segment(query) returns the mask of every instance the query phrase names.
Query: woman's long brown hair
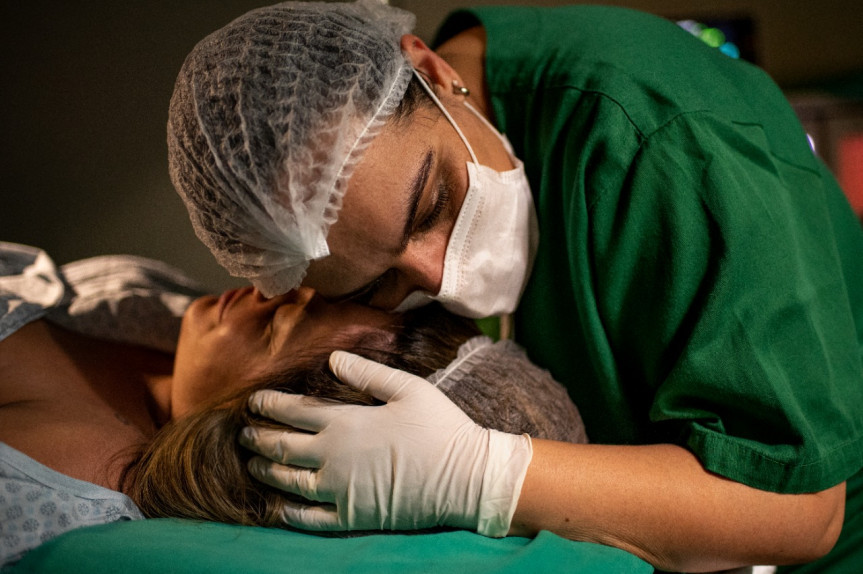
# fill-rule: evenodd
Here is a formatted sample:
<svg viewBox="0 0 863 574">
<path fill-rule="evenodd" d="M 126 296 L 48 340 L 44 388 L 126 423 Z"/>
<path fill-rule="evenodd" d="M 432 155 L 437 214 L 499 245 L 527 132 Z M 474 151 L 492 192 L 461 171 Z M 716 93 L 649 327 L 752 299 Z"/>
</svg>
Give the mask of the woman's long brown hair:
<svg viewBox="0 0 863 574">
<path fill-rule="evenodd" d="M 372 333 L 343 347 L 336 341 L 331 348 L 313 350 L 296 359 L 298 364 L 227 397 L 218 398 L 206 408 L 165 425 L 127 467 L 122 479 L 122 488 L 148 517 L 176 517 L 247 525 L 280 526 L 279 508 L 288 495 L 254 480 L 246 470 L 246 463 L 252 454 L 237 443 L 238 432 L 248 424 L 273 425 L 272 421 L 256 418 L 246 407 L 248 398 L 254 390 L 269 389 L 329 398 L 356 404 L 372 404 L 374 399 L 339 382 L 327 367 L 330 351 L 341 348 L 423 377 L 447 365 L 455 358 L 459 346 L 478 332 L 473 322 L 454 316 L 435 304 L 401 315 L 391 334 Z"/>
</svg>

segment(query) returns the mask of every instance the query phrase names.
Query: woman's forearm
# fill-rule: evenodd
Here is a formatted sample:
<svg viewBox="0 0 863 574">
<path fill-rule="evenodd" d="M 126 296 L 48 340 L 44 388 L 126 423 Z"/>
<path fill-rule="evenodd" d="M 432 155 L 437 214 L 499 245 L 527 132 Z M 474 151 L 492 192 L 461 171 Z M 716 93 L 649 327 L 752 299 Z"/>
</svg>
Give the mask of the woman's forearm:
<svg viewBox="0 0 863 574">
<path fill-rule="evenodd" d="M 794 495 L 766 492 L 708 473 L 688 450 L 672 445 L 626 446 L 580 445 L 534 440 L 534 455 L 525 480 L 509 534 L 531 536 L 544 529 L 570 539 L 600 543 L 624 549 L 665 570 L 711 571 L 751 564 L 784 564 L 811 561 L 828 552 L 839 535 L 844 517 L 845 483 L 819 493 Z"/>
</svg>

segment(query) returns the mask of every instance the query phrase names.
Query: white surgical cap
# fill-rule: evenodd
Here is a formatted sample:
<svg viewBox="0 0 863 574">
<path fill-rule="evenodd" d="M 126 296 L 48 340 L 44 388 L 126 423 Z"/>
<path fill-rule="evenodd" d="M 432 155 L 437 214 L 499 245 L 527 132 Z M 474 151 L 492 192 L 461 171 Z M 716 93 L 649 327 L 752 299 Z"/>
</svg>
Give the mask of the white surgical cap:
<svg viewBox="0 0 863 574">
<path fill-rule="evenodd" d="M 411 64 L 399 49 L 400 36 L 412 30 L 414 15 L 373 0 L 359 0 L 354 3 L 287 2 L 251 11 L 202 40 L 186 58 L 177 80 L 170 106 L 168 126 L 169 169 L 172 181 L 188 209 L 195 232 L 229 274 L 248 278 L 266 297 L 281 294 L 300 285 L 310 261 L 329 254 L 326 238 L 330 226 L 336 221 L 348 180 L 364 151 L 400 103 L 411 77 Z"/>
<path fill-rule="evenodd" d="M 532 363 L 519 345 L 510 340 L 493 341 L 485 336 L 477 336 L 470 339 L 459 348 L 457 358 L 448 366 L 432 374 L 427 379 L 435 385 L 478 424 L 505 432 L 520 434 L 526 433 L 533 437 L 576 443 L 587 443 L 588 439 L 580 413 L 564 388 L 545 370 Z"/>
</svg>

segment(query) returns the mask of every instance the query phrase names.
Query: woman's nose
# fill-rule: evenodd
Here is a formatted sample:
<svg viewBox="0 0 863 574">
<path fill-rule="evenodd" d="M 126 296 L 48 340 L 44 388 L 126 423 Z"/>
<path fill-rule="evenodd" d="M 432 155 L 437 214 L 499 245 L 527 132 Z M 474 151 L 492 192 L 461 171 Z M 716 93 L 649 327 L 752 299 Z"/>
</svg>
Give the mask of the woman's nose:
<svg viewBox="0 0 863 574">
<path fill-rule="evenodd" d="M 440 291 L 442 282 L 445 248 L 436 250 L 422 249 L 413 249 L 409 246 L 407 250 L 401 256 L 397 265 L 398 275 L 398 280 L 396 285 L 387 301 L 381 306 L 390 309 L 394 309 L 409 295 L 415 291 L 420 291 L 434 295 Z"/>
<path fill-rule="evenodd" d="M 295 301 L 298 304 L 306 305 L 313 299 L 316 294 L 315 289 L 305 286 L 300 286 L 288 293 L 294 293 Z"/>
<path fill-rule="evenodd" d="M 285 304 L 301 305 L 305 307 L 314 297 L 316 292 L 312 287 L 301 286 L 286 293 L 268 299 L 255 288 L 255 295 L 258 302 L 269 305 L 279 306 Z"/>
<path fill-rule="evenodd" d="M 442 260 L 439 264 L 432 264 L 419 266 L 408 268 L 404 274 L 406 280 L 408 293 L 417 290 L 426 292 L 430 294 L 437 294 L 440 290 L 442 282 L 443 266 Z"/>
</svg>

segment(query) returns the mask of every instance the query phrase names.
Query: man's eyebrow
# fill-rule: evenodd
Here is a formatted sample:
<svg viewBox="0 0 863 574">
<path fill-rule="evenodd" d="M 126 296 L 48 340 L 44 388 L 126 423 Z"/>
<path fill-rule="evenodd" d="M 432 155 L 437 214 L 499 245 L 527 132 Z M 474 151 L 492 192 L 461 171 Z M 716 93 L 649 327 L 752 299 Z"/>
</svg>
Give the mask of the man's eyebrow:
<svg viewBox="0 0 863 574">
<path fill-rule="evenodd" d="M 412 232 L 415 226 L 415 221 L 423 191 L 430 175 L 432 162 L 434 155 L 431 149 L 426 154 L 422 164 L 411 184 L 410 189 L 409 208 L 399 248 L 399 253 L 404 252 L 411 237 Z"/>
</svg>

